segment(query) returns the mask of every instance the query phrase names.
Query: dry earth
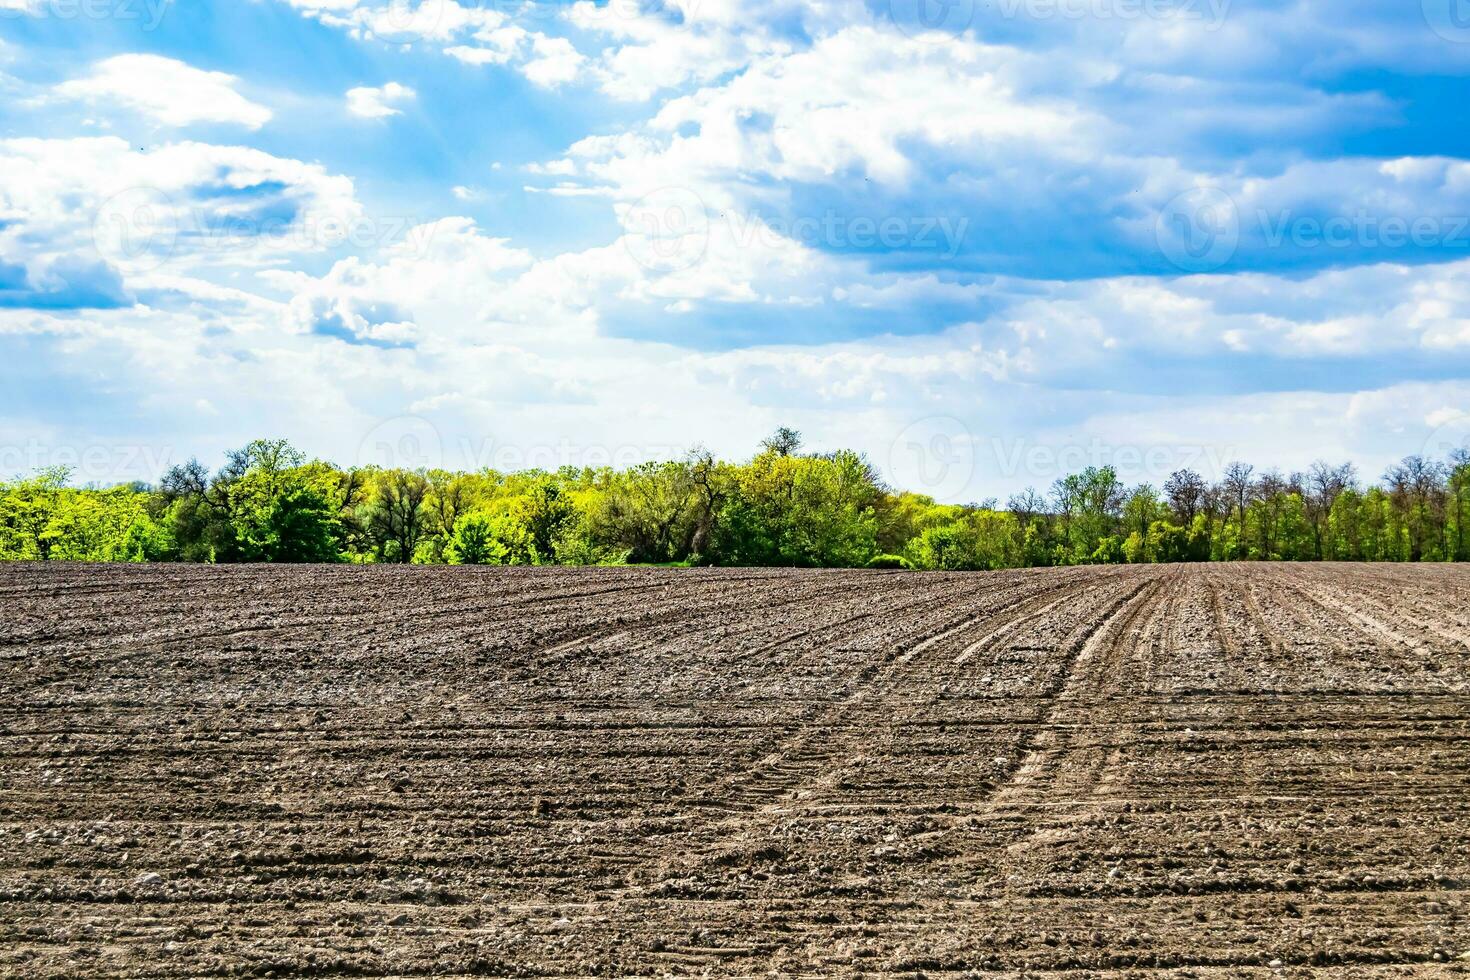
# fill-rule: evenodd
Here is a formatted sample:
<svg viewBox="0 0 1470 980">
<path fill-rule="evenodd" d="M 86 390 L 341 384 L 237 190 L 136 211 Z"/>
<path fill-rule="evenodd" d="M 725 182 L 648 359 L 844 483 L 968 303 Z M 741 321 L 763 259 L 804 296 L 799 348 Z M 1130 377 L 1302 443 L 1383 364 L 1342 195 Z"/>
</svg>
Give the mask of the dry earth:
<svg viewBox="0 0 1470 980">
<path fill-rule="evenodd" d="M 1470 974 L 1470 570 L 1455 567 L 1247 566 L 1056 570 L 971 576 L 859 572 L 8 566 L 0 569 L 0 976 L 573 975 L 958 975 L 1389 976 Z"/>
</svg>

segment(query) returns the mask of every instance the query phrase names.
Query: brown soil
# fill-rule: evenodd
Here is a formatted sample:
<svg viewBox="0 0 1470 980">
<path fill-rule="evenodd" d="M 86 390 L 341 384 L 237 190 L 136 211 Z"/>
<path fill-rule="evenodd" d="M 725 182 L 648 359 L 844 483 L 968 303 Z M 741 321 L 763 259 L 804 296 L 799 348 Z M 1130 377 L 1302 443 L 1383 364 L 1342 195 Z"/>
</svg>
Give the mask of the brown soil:
<svg viewBox="0 0 1470 980">
<path fill-rule="evenodd" d="M 0 569 L 0 976 L 573 975 L 1000 975 L 1379 976 L 1470 974 L 1470 568 L 1451 567 L 1247 566 L 1054 570 L 971 576 L 860 572 L 8 566 Z"/>
</svg>

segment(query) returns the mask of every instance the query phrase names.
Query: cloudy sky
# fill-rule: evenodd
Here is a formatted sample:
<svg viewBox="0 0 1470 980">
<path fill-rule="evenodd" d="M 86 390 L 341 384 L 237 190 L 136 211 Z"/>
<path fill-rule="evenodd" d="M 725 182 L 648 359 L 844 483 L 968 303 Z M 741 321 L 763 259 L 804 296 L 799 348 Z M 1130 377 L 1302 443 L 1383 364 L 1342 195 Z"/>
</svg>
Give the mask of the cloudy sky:
<svg viewBox="0 0 1470 980">
<path fill-rule="evenodd" d="M 1181 464 L 1210 473 L 1236 455 L 1289 470 L 1321 457 L 1353 460 L 1372 478 L 1392 459 L 1470 438 L 1470 2 L 1451 0 L 630 0 L 564 3 L 462 0 L 0 0 L 0 470 L 73 462 L 84 481 L 155 477 L 163 465 L 274 434 L 337 462 L 461 467 L 620 463 L 677 455 L 697 442 L 738 458 L 778 424 L 801 428 L 814 448 L 861 448 L 898 484 L 957 501 L 1001 495 L 1095 462 L 1156 483 Z"/>
</svg>

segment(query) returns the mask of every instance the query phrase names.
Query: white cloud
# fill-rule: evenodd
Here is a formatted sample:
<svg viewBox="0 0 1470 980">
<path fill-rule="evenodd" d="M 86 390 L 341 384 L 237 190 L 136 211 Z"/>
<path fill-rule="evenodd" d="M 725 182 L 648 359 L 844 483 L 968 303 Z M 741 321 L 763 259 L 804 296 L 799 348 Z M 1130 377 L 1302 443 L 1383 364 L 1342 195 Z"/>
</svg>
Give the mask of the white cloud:
<svg viewBox="0 0 1470 980">
<path fill-rule="evenodd" d="M 1323 453 L 1372 462 L 1419 437 L 1413 423 L 1455 424 L 1468 386 L 1412 382 L 1416 364 L 1470 352 L 1470 263 L 1424 266 L 1393 250 L 1358 268 L 1168 278 L 1039 272 L 990 276 L 988 263 L 1033 256 L 1042 267 L 1064 260 L 1075 238 L 1126 261 L 1150 251 L 1161 206 L 1187 187 L 1220 187 L 1244 213 L 1470 214 L 1470 170 L 1447 158 L 1329 160 L 1294 148 L 1397 118 L 1387 99 L 1311 83 L 1351 64 L 1454 64 L 1427 30 L 1364 18 L 1365 0 L 1296 0 L 1236 11 L 1213 28 L 1172 18 L 995 20 L 994 5 L 978 5 L 974 32 L 941 43 L 909 37 L 866 4 L 802 0 L 668 0 L 661 4 L 506 5 L 438 0 L 285 0 L 295 9 L 397 59 L 404 49 L 444 53 L 451 78 L 476 80 L 464 66 L 500 66 L 548 89 L 588 81 L 610 98 L 651 104 L 617 106 L 595 133 L 525 171 L 570 209 L 610 209 L 617 226 L 598 247 L 538 256 L 464 218 L 416 219 L 408 230 L 366 214 L 346 177 L 248 148 L 181 143 L 143 153 L 118 140 L 0 141 L 0 307 L 0 330 L 42 337 L 53 362 L 115 379 L 119 399 L 208 428 L 209 451 L 275 427 L 344 462 L 383 416 L 429 413 L 447 445 L 488 438 L 549 446 L 572 432 L 580 444 L 668 455 L 697 440 L 740 456 L 773 424 L 795 422 L 823 446 L 856 445 L 885 467 L 903 433 L 927 417 L 956 417 L 988 456 L 958 500 L 1062 475 L 1035 467 L 1019 474 L 990 443 L 1000 433 L 1033 445 L 1207 446 L 1289 466 Z M 136 108 L 157 120 L 264 122 L 270 112 L 240 97 L 238 80 L 160 59 L 163 84 L 145 85 L 107 61 L 57 95 Z M 982 224 L 965 255 L 865 253 L 792 232 L 792 218 L 824 218 L 969 217 Z M 394 83 L 347 92 L 348 109 L 370 119 L 399 113 L 412 92 Z M 1317 392 L 1300 365 L 1352 365 L 1362 392 Z M 172 232 L 165 266 L 128 234 Z M 301 271 L 300 253 L 330 254 L 326 273 Z M 375 233 L 365 242 L 325 240 L 342 225 Z M 1243 229 L 1241 255 L 1260 249 L 1258 229 Z M 460 185 L 453 198 L 476 201 L 486 191 Z M 268 386 L 282 410 L 257 403 Z"/>
<path fill-rule="evenodd" d="M 586 59 L 569 40 L 521 28 L 510 14 L 489 4 L 462 4 L 453 0 L 286 0 L 289 5 L 326 24 L 344 29 L 357 40 L 399 44 L 421 44 L 434 47 L 463 63 L 475 66 L 501 65 L 517 67 L 532 83 L 549 89 L 576 80 Z"/>
<path fill-rule="evenodd" d="M 449 218 L 408 229 L 401 240 L 385 247 L 377 264 L 354 257 L 339 261 L 320 279 L 293 272 L 265 272 L 266 282 L 293 294 L 285 314 L 291 329 L 303 333 L 322 333 L 359 342 L 404 343 L 416 340 L 421 332 L 416 320 L 422 311 L 431 311 L 462 302 L 466 286 L 473 297 L 479 290 L 499 289 L 508 275 L 531 264 L 529 254 L 510 247 L 505 240 L 483 237 L 468 218 Z"/>
<path fill-rule="evenodd" d="M 395 82 L 390 82 L 380 87 L 360 87 L 349 90 L 346 94 L 347 108 L 353 115 L 369 119 L 378 119 L 401 114 L 402 110 L 395 105 L 417 98 L 413 89 Z"/>
<path fill-rule="evenodd" d="M 52 92 L 60 98 L 97 103 L 112 103 L 137 112 L 160 124 L 178 128 L 200 123 L 216 123 L 237 125 L 256 130 L 273 118 L 270 110 L 243 97 L 235 89 L 240 79 L 224 73 L 204 71 L 170 58 L 143 54 L 129 54 L 112 57 L 94 64 L 90 75 L 59 84 Z"/>
<path fill-rule="evenodd" d="M 339 237 L 366 221 L 350 179 L 329 174 L 322 166 L 281 158 L 254 149 L 181 142 L 141 152 L 117 137 L 0 140 L 0 262 L 23 260 L 33 279 L 51 267 L 77 270 L 103 263 L 119 271 L 126 282 L 143 273 L 224 265 L 253 267 L 335 247 Z"/>
<path fill-rule="evenodd" d="M 534 83 L 543 87 L 553 87 L 574 81 L 578 76 L 585 59 L 568 40 L 561 38 L 550 38 L 538 36 L 533 39 L 533 57 L 527 61 L 523 69 L 525 76 Z"/>
</svg>

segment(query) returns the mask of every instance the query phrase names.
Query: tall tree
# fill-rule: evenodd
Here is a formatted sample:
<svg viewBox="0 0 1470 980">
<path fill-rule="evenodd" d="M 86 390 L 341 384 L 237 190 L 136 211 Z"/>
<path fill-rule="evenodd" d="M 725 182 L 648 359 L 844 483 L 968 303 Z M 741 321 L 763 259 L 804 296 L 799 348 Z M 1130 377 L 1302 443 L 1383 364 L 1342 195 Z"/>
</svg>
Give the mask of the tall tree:
<svg viewBox="0 0 1470 980">
<path fill-rule="evenodd" d="M 426 533 L 429 514 L 425 505 L 432 487 L 425 473 L 403 470 L 387 470 L 376 474 L 373 496 L 368 519 L 369 534 L 376 544 L 380 558 L 405 564 L 413 561 L 420 541 Z"/>
<path fill-rule="evenodd" d="M 1208 488 L 1208 484 L 1201 475 L 1191 469 L 1183 469 L 1173 472 L 1165 483 L 1163 489 L 1170 507 L 1179 523 L 1186 528 L 1192 524 L 1204 503 Z"/>
<path fill-rule="evenodd" d="M 762 441 L 761 446 L 763 451 L 772 453 L 782 457 L 788 457 L 795 456 L 800 450 L 803 443 L 801 433 L 794 429 L 783 426 L 777 429 L 773 434 Z"/>
<path fill-rule="evenodd" d="M 1224 495 L 1237 515 L 1235 557 L 1244 557 L 1246 542 L 1246 515 L 1253 487 L 1252 475 L 1254 471 L 1254 466 L 1236 461 L 1226 467 L 1222 481 Z"/>
</svg>

